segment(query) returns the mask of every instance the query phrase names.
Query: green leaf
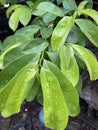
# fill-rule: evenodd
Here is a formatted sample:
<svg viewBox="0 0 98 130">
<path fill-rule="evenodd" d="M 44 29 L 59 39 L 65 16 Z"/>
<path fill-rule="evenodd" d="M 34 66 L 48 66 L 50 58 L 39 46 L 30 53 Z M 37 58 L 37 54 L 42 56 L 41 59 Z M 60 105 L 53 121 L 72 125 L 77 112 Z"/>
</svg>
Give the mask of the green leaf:
<svg viewBox="0 0 98 130">
<path fill-rule="evenodd" d="M 40 30 L 42 37 L 42 38 L 46 39 L 50 37 L 53 31 L 53 27 L 52 26 L 48 27 L 42 26 Z"/>
<path fill-rule="evenodd" d="M 4 5 L 6 4 L 6 0 L 0 0 L 0 2 L 3 6 Z"/>
<path fill-rule="evenodd" d="M 20 35 L 24 36 L 29 40 L 33 39 L 35 34 L 39 31 L 40 27 L 41 26 L 35 25 L 30 25 L 25 27 L 24 27 L 16 31 L 15 35 Z"/>
<path fill-rule="evenodd" d="M 82 79 L 80 75 L 79 80 L 75 88 L 76 88 L 77 92 L 80 93 L 82 89 L 83 84 L 82 83 Z"/>
<path fill-rule="evenodd" d="M 37 38 L 35 39 L 26 46 L 23 51 L 25 51 L 22 53 L 26 54 L 33 53 L 31 52 L 38 54 L 39 54 L 43 51 L 48 47 L 48 42 L 43 39 L 39 38 L 40 39 Z"/>
<path fill-rule="evenodd" d="M 29 89 L 26 99 L 29 103 L 30 102 L 34 99 L 38 92 L 39 87 L 39 83 L 38 83 L 37 79 L 34 79 L 34 83 L 32 85 L 31 89 Z"/>
<path fill-rule="evenodd" d="M 43 21 L 47 24 L 55 20 L 56 18 L 56 16 L 50 13 L 45 13 L 45 15 L 43 17 Z"/>
<path fill-rule="evenodd" d="M 40 85 L 37 95 L 37 100 L 42 106 L 43 104 L 43 95 L 41 86 Z"/>
<path fill-rule="evenodd" d="M 57 66 L 52 63 L 48 61 L 44 61 L 44 64 L 43 64 L 45 68 L 49 69 L 55 76 L 59 82 L 64 96 L 66 102 L 68 107 L 68 111 L 70 116 L 76 116 L 79 112 L 79 96 L 76 89 L 69 80 L 61 71 Z"/>
<path fill-rule="evenodd" d="M 15 31 L 17 29 L 19 21 L 19 14 L 21 13 L 19 8 L 17 8 L 12 14 L 10 17 L 9 21 L 9 25 L 12 30 Z"/>
<path fill-rule="evenodd" d="M 58 52 L 60 48 L 65 42 L 69 33 L 71 29 L 74 24 L 74 19 L 72 17 L 66 16 L 64 17 L 59 21 L 57 25 L 54 29 L 51 39 L 51 46 L 53 51 L 57 51 Z"/>
<path fill-rule="evenodd" d="M 58 130 L 62 129 L 61 130 L 65 128 L 68 122 L 68 111 L 66 103 L 64 97 L 63 92 L 61 90 L 60 85 L 58 81 L 52 72 L 51 72 L 47 69 L 41 68 L 41 70 L 40 75 L 42 88 L 44 100 L 44 113 L 45 123 L 46 127 L 53 129 L 58 129 Z"/>
<path fill-rule="evenodd" d="M 94 80 L 98 79 L 98 64 L 97 60 L 94 55 L 94 54 L 91 53 L 93 52 L 89 52 L 91 51 L 81 46 L 77 45 L 72 45 L 72 46 L 75 50 L 76 51 L 80 54 L 82 58 L 86 65 L 90 75 L 90 79 L 93 80 Z"/>
<path fill-rule="evenodd" d="M 32 15 L 31 12 L 30 8 L 26 7 L 21 7 L 20 10 L 21 13 L 19 15 L 19 19 L 21 23 L 25 26 L 29 23 Z"/>
<path fill-rule="evenodd" d="M 7 9 L 6 14 L 6 16 L 9 18 L 13 11 L 22 6 L 21 4 L 15 4 L 11 6 Z"/>
<path fill-rule="evenodd" d="M 73 85 L 74 86 L 76 86 L 77 82 L 78 84 L 79 76 L 79 70 L 78 65 L 75 59 L 73 49 L 69 46 L 62 46 L 60 50 L 60 66 L 62 71 Z"/>
<path fill-rule="evenodd" d="M 98 47 L 98 27 L 95 25 L 90 21 L 82 19 L 76 19 L 75 21 L 78 26 L 79 26 L 81 30 L 93 44 L 97 47 Z"/>
<path fill-rule="evenodd" d="M 20 43 L 21 44 L 16 44 L 9 47 L 3 50 L 3 51 L 0 55 L 0 69 L 1 69 L 5 68 L 3 66 L 3 61 L 6 54 L 13 49 L 20 46 L 22 44 Z"/>
<path fill-rule="evenodd" d="M 30 53 L 32 54 L 27 54 L 23 55 L 20 57 L 16 59 L 14 59 L 16 60 L 12 62 L 14 63 L 9 64 L 4 70 L 0 71 L 0 90 L 14 77 L 12 76 L 16 76 L 14 75 L 27 64 L 29 63 L 27 62 L 29 62 L 38 54 L 33 53 L 35 54 Z"/>
<path fill-rule="evenodd" d="M 62 17 L 64 15 L 62 11 L 61 11 L 59 7 L 54 4 L 50 2 L 41 2 L 37 7 L 37 9 L 45 11 L 55 15 L 58 16 Z"/>
<path fill-rule="evenodd" d="M 81 14 L 87 15 L 91 17 L 93 20 L 94 18 L 94 20 L 98 25 L 98 11 L 91 9 L 83 9 L 85 10 L 81 10 L 80 13 Z"/>
<path fill-rule="evenodd" d="M 47 52 L 49 58 L 52 62 L 53 63 L 59 67 L 60 67 L 60 58 L 58 54 L 53 52 Z"/>
<path fill-rule="evenodd" d="M 15 113 L 18 113 L 20 111 L 20 107 L 23 101 L 26 97 L 30 88 L 32 87 L 33 79 L 36 73 L 37 69 L 37 64 L 38 63 L 34 62 L 32 63 L 31 63 L 26 66 L 15 75 L 8 83 L 0 93 L 0 104 L 1 114 L 5 117 L 7 117 Z"/>
<path fill-rule="evenodd" d="M 0 51 L 4 50 L 3 49 L 3 45 L 0 39 Z"/>
<path fill-rule="evenodd" d="M 62 0 L 55 0 L 57 1 L 57 5 L 59 5 L 64 1 Z"/>
<path fill-rule="evenodd" d="M 81 2 L 80 3 L 78 6 L 78 11 L 80 11 L 84 9 L 88 3 L 89 1 L 86 0 Z"/>
<path fill-rule="evenodd" d="M 63 0 L 63 6 L 65 10 L 66 13 L 71 12 L 69 11 L 77 10 L 77 6 L 75 0 Z"/>
<path fill-rule="evenodd" d="M 82 46 L 85 46 L 86 42 L 86 37 L 83 33 L 77 26 L 73 26 L 70 32 L 69 33 L 69 34 L 66 41 L 68 43 L 74 43 L 78 44 Z"/>
</svg>

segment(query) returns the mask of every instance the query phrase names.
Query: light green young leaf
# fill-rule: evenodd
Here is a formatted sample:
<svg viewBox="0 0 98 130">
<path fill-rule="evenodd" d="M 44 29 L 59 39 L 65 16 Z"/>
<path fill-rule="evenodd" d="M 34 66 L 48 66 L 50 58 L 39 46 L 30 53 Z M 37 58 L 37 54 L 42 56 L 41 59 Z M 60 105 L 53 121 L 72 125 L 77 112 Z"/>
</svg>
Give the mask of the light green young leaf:
<svg viewBox="0 0 98 130">
<path fill-rule="evenodd" d="M 91 80 L 95 80 L 98 79 L 98 64 L 97 60 L 94 55 L 94 54 L 91 53 L 90 50 L 87 49 L 81 46 L 77 45 L 72 45 L 72 46 L 75 50 L 76 51 L 80 54 L 82 58 L 86 65 L 89 72 L 90 78 Z"/>
<path fill-rule="evenodd" d="M 90 21 L 82 19 L 76 19 L 75 21 L 78 26 L 79 26 L 81 30 L 93 44 L 97 47 L 98 47 L 98 27 Z"/>
<path fill-rule="evenodd" d="M 78 5 L 78 11 L 79 11 L 83 10 L 88 3 L 90 1 L 85 0 L 87 1 L 83 1 L 79 3 L 81 4 Z"/>
<path fill-rule="evenodd" d="M 69 46 L 62 46 L 60 49 L 60 64 L 61 70 L 64 74 L 69 80 L 73 85 L 75 87 L 78 82 L 79 78 L 79 70 L 78 65 L 75 59 L 73 49 Z"/>
<path fill-rule="evenodd" d="M 44 61 L 44 64 L 43 64 L 45 68 L 50 70 L 55 76 L 59 82 L 64 96 L 66 102 L 68 107 L 68 111 L 70 116 L 76 116 L 79 112 L 79 96 L 76 89 L 69 80 L 61 71 L 57 66 L 52 63 L 48 61 Z"/>
<path fill-rule="evenodd" d="M 6 16 L 9 18 L 13 11 L 20 7 L 24 6 L 20 4 L 15 4 L 11 6 L 7 9 L 6 14 Z"/>
<path fill-rule="evenodd" d="M 42 88 L 44 101 L 44 115 L 45 123 L 46 127 L 56 130 L 63 130 L 66 126 L 68 122 L 68 110 L 65 99 L 64 98 L 63 92 L 62 91 L 60 87 L 60 85 L 58 81 L 52 72 L 47 69 L 43 68 L 41 68 L 41 70 L 40 75 Z"/>
<path fill-rule="evenodd" d="M 20 8 L 20 12 L 21 12 L 19 15 L 19 21 L 25 26 L 29 23 L 32 15 L 31 12 L 30 8 L 24 6 Z"/>
<path fill-rule="evenodd" d="M 41 2 L 37 7 L 37 9 L 42 10 L 48 12 L 57 16 L 61 16 L 60 17 L 64 16 L 64 15 L 60 8 L 54 4 L 50 2 Z"/>
<path fill-rule="evenodd" d="M 74 10 L 77 10 L 77 6 L 75 0 L 63 0 L 63 6 L 66 12 L 67 13 Z"/>
<path fill-rule="evenodd" d="M 91 17 L 93 20 L 94 18 L 94 20 L 98 25 L 98 11 L 91 9 L 83 9 L 85 10 L 81 10 L 80 13 L 81 14 L 87 15 Z"/>
<path fill-rule="evenodd" d="M 65 42 L 69 33 L 71 29 L 74 24 L 74 20 L 73 17 L 66 16 L 62 18 L 58 23 L 53 32 L 51 39 L 51 46 L 53 51 L 55 51 L 59 52 L 60 48 Z"/>
<path fill-rule="evenodd" d="M 21 13 L 19 8 L 17 8 L 12 14 L 10 17 L 9 21 L 9 25 L 12 30 L 15 31 L 17 29 L 19 21 L 19 14 Z"/>
<path fill-rule="evenodd" d="M 18 113 L 20 111 L 20 107 L 22 103 L 26 97 L 30 88 L 32 87 L 33 79 L 37 71 L 37 63 L 35 62 L 31 63 L 30 63 L 19 71 L 6 85 L 0 93 L 0 104 L 1 114 L 5 117 L 7 117 L 15 113 Z"/>
</svg>

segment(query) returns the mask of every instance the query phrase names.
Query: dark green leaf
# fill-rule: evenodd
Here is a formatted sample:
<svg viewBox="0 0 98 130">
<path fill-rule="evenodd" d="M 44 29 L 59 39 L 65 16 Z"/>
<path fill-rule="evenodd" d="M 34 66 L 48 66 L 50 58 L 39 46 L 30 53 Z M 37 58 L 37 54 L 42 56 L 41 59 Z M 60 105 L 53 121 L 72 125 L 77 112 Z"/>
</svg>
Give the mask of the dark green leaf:
<svg viewBox="0 0 98 130">
<path fill-rule="evenodd" d="M 29 103 L 30 102 L 34 99 L 38 92 L 39 87 L 39 83 L 38 83 L 37 79 L 35 79 L 33 84 L 32 85 L 31 89 L 29 89 L 26 99 Z"/>
<path fill-rule="evenodd" d="M 98 47 L 98 27 L 95 25 L 90 21 L 82 19 L 76 19 L 76 23 L 80 28 L 81 30 L 93 44 Z"/>
<path fill-rule="evenodd" d="M 44 100 L 44 115 L 45 123 L 46 127 L 53 129 L 59 129 L 57 130 L 63 129 L 65 128 L 68 122 L 68 111 L 66 103 L 64 97 L 63 92 L 61 90 L 60 85 L 58 81 L 52 72 L 51 72 L 47 69 L 42 68 L 41 71 L 40 75 L 42 88 Z"/>
<path fill-rule="evenodd" d="M 77 26 L 73 26 L 70 32 L 69 33 L 69 34 L 66 41 L 68 43 L 74 43 L 78 44 L 82 46 L 85 46 L 86 42 L 86 37 L 83 33 Z"/>
<path fill-rule="evenodd" d="M 69 11 L 77 10 L 77 6 L 75 0 L 63 0 L 63 6 L 65 10 L 66 13 L 71 12 Z"/>
<path fill-rule="evenodd" d="M 48 27 L 42 26 L 42 28 L 40 30 L 42 37 L 42 38 L 46 39 L 50 37 L 53 31 L 53 27 L 52 26 Z"/>
</svg>

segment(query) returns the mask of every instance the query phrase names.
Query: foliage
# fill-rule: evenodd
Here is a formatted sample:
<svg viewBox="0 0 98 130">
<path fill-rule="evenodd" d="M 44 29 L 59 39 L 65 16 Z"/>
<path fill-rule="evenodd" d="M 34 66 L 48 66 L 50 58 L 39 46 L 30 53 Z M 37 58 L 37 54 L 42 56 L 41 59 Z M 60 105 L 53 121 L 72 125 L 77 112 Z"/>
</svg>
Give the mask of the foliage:
<svg viewBox="0 0 98 130">
<path fill-rule="evenodd" d="M 98 12 L 91 8 L 92 1 L 82 1 L 78 6 L 74 0 L 58 0 L 54 1 L 44 0 L 38 0 L 34 2 L 28 0 L 26 5 L 16 4 L 10 7 L 9 8 L 6 13 L 9 18 L 9 25 L 13 31 L 16 31 L 14 35 L 7 37 L 3 42 L 0 42 L 0 79 L 0 109 L 1 113 L 4 117 L 8 117 L 13 114 L 19 112 L 21 105 L 24 100 L 31 101 L 36 97 L 37 101 L 42 104 L 44 108 L 45 126 L 52 129 L 59 130 L 64 130 L 67 125 L 69 116 L 76 116 L 79 112 L 79 92 L 82 86 L 81 71 L 86 67 L 88 70 L 91 80 L 95 80 L 98 79 L 98 63 L 96 58 L 94 54 L 89 50 L 85 46 L 87 37 L 92 43 L 92 44 L 98 47 L 98 36 L 97 38 L 98 30 L 97 26 L 98 22 Z M 26 27 L 20 28 L 22 29 L 17 30 L 19 23 L 20 23 Z M 31 19 L 33 16 L 33 20 Z"/>
</svg>

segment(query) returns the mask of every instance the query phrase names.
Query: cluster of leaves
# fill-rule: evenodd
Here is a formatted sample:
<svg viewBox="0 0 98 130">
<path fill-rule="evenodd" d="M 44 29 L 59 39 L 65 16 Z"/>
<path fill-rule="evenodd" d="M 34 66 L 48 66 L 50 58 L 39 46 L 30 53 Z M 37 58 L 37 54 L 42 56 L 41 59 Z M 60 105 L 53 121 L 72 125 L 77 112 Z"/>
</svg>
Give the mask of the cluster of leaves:
<svg viewBox="0 0 98 130">
<path fill-rule="evenodd" d="M 43 105 L 44 109 L 44 113 L 45 123 L 46 127 L 57 130 L 63 130 L 67 125 L 69 116 L 76 116 L 79 112 L 79 94 L 78 94 L 81 89 L 82 83 L 81 75 L 81 71 L 86 67 L 87 67 L 91 80 L 95 80 L 98 79 L 98 63 L 96 58 L 94 54 L 89 50 L 85 48 L 86 37 L 98 48 L 98 36 L 97 38 L 98 30 L 98 12 L 92 9 L 92 1 L 85 1 L 81 2 L 78 6 L 74 0 L 58 0 L 54 1 L 44 0 L 38 0 L 35 2 L 28 1 L 27 5 L 23 5 L 17 4 L 10 7 L 7 11 L 7 16 L 10 17 L 9 21 L 9 25 L 14 31 L 17 29 L 19 22 L 25 26 L 26 26 L 16 31 L 14 35 L 7 37 L 0 45 L 1 52 L 0 53 L 0 108 L 1 114 L 5 117 L 9 116 L 20 111 L 20 106 L 24 100 L 31 101 L 36 97 L 39 103 Z M 33 16 L 33 20 L 31 22 L 31 16 Z M 29 23 L 27 27 L 26 25 Z"/>
</svg>

